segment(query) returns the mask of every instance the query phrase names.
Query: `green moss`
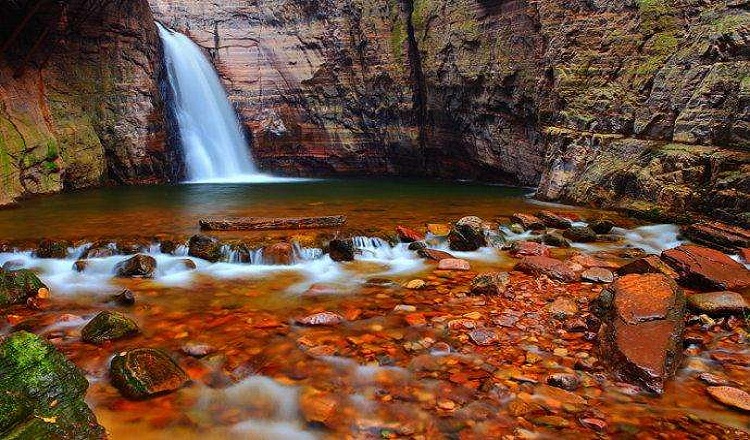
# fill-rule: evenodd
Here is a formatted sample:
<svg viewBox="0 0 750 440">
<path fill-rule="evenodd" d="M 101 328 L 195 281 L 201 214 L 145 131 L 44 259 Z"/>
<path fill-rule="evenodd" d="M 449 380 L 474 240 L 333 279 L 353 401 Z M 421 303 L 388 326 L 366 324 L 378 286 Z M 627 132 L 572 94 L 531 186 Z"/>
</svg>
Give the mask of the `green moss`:
<svg viewBox="0 0 750 440">
<path fill-rule="evenodd" d="M 0 345 L 0 366 L 2 367 L 3 379 L 0 384 L 0 437 L 7 439 L 24 440 L 48 438 L 68 438 L 73 439 L 100 438 L 104 436 L 103 429 L 97 425 L 94 415 L 82 400 L 88 384 L 81 371 L 45 340 L 34 334 L 22 331 L 8 336 Z"/>
</svg>

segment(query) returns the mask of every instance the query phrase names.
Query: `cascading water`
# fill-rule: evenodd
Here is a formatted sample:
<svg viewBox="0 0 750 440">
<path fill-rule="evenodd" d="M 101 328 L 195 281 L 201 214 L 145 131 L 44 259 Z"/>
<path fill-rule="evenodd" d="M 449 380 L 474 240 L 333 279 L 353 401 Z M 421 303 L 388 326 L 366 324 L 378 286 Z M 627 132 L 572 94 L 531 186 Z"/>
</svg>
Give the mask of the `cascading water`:
<svg viewBox="0 0 750 440">
<path fill-rule="evenodd" d="M 201 51 L 199 47 L 186 36 L 166 28 L 157 23 L 163 45 L 169 83 L 173 93 L 173 108 L 177 121 L 188 174 L 188 179 L 193 182 L 221 182 L 266 181 L 274 178 L 258 174 L 253 162 L 237 116 L 227 97 L 213 66 Z"/>
</svg>

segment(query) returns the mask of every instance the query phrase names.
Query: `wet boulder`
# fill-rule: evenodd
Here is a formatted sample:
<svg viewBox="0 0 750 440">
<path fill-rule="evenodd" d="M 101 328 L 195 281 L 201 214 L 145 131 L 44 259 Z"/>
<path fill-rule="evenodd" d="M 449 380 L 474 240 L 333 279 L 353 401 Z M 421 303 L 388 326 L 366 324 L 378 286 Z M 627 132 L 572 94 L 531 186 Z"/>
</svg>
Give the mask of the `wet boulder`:
<svg viewBox="0 0 750 440">
<path fill-rule="evenodd" d="M 750 306 L 743 296 L 735 292 L 724 291 L 722 292 L 715 292 L 695 294 L 688 296 L 687 300 L 689 308 L 697 313 L 704 313 L 710 316 L 733 315 L 743 315 L 750 310 Z"/>
<path fill-rule="evenodd" d="M 43 239 L 39 242 L 36 250 L 34 254 L 38 258 L 51 258 L 62 259 L 66 257 L 68 252 L 68 248 L 72 246 L 70 242 L 62 240 Z"/>
<path fill-rule="evenodd" d="M 262 251 L 264 264 L 279 265 L 290 265 L 294 259 L 294 248 L 290 243 L 280 242 L 264 247 Z"/>
<path fill-rule="evenodd" d="M 119 390 L 123 396 L 133 399 L 143 399 L 175 391 L 185 385 L 188 381 L 188 377 L 184 370 L 162 350 L 150 348 L 139 348 L 116 354 L 110 364 L 110 378 L 113 386 Z"/>
<path fill-rule="evenodd" d="M 222 257 L 222 246 L 219 240 L 203 235 L 195 235 L 190 238 L 188 245 L 188 254 L 193 257 L 200 258 L 212 262 L 218 262 Z"/>
<path fill-rule="evenodd" d="M 597 234 L 608 234 L 611 232 L 615 225 L 611 220 L 605 219 L 598 219 L 589 224 L 589 227 Z"/>
<path fill-rule="evenodd" d="M 617 273 L 620 275 L 635 274 L 648 274 L 646 273 L 662 274 L 676 280 L 679 276 L 676 271 L 655 255 L 649 255 L 637 259 L 617 269 Z"/>
<path fill-rule="evenodd" d="M 521 213 L 515 213 L 510 217 L 510 221 L 514 224 L 520 225 L 525 230 L 544 230 L 545 226 L 542 220 L 535 216 L 527 214 Z"/>
<path fill-rule="evenodd" d="M 662 259 L 676 270 L 679 276 L 678 282 L 689 287 L 705 290 L 735 290 L 750 286 L 750 271 L 746 267 L 720 252 L 713 249 L 695 245 L 683 245 L 673 249 L 665 250 L 662 254 Z"/>
<path fill-rule="evenodd" d="M 163 240 L 159 245 L 160 252 L 164 254 L 173 255 L 174 255 L 177 250 L 179 244 L 175 241 L 166 239 L 168 240 Z"/>
<path fill-rule="evenodd" d="M 118 253 L 124 255 L 132 255 L 148 251 L 151 244 L 150 241 L 143 238 L 129 238 L 127 239 L 120 239 L 115 242 L 115 247 Z"/>
<path fill-rule="evenodd" d="M 73 266 L 73 270 L 80 273 L 85 271 L 88 267 L 89 265 L 89 261 L 84 259 L 82 259 L 74 262 Z"/>
<path fill-rule="evenodd" d="M 400 241 L 405 243 L 409 243 L 424 240 L 424 235 L 412 229 L 400 225 L 396 227 L 396 233 Z"/>
<path fill-rule="evenodd" d="M 351 239 L 332 239 L 328 245 L 328 253 L 331 259 L 338 262 L 353 261 L 355 252 L 354 244 Z"/>
<path fill-rule="evenodd" d="M 586 226 L 575 226 L 568 229 L 563 232 L 563 237 L 569 240 L 574 242 L 585 243 L 593 242 L 597 240 L 597 234 L 590 228 Z"/>
<path fill-rule="evenodd" d="M 23 304 L 30 298 L 49 295 L 49 291 L 46 285 L 38 278 L 36 274 L 27 269 L 20 269 L 11 271 L 0 269 L 0 307 L 15 304 Z"/>
<path fill-rule="evenodd" d="M 81 339 L 85 342 L 97 345 L 110 341 L 134 336 L 141 332 L 139 327 L 133 320 L 121 313 L 109 311 L 103 311 L 98 314 L 85 325 L 81 332 Z"/>
<path fill-rule="evenodd" d="M 485 273 L 478 275 L 471 281 L 470 292 L 473 295 L 504 295 L 508 289 L 510 282 L 509 275 L 505 272 L 496 272 L 492 273 Z"/>
<path fill-rule="evenodd" d="M 156 269 L 156 260 L 151 256 L 143 254 L 137 254 L 126 260 L 117 263 L 114 269 L 116 274 L 118 277 L 129 278 L 137 277 L 142 278 L 152 278 Z"/>
<path fill-rule="evenodd" d="M 0 366 L 2 366 L 2 380 L 0 380 L 0 437 L 11 439 L 106 439 L 106 433 L 98 423 L 95 416 L 83 400 L 89 384 L 83 373 L 53 346 L 39 336 L 21 330 L 8 336 L 0 344 Z"/>
<path fill-rule="evenodd" d="M 83 253 L 80 257 L 81 259 L 100 258 L 104 258 L 113 256 L 117 254 L 117 251 L 114 245 L 108 242 L 104 241 L 99 241 L 92 244 L 85 249 Z"/>
<path fill-rule="evenodd" d="M 577 280 L 577 275 L 571 268 L 561 261 L 553 258 L 542 256 L 526 257 L 519 263 L 515 266 L 515 270 L 534 276 L 539 276 L 544 275 L 551 279 L 566 282 L 572 282 Z"/>
<path fill-rule="evenodd" d="M 550 233 L 545 233 L 540 237 L 540 241 L 545 244 L 550 246 L 562 248 L 570 248 L 571 246 L 570 242 L 566 239 L 560 234 L 556 232 L 552 232 Z"/>
<path fill-rule="evenodd" d="M 487 245 L 485 234 L 484 222 L 481 218 L 472 216 L 462 218 L 454 224 L 448 237 L 451 250 L 460 251 L 474 251 L 480 248 Z"/>
<path fill-rule="evenodd" d="M 409 250 L 414 251 L 418 251 L 423 249 L 427 249 L 427 244 L 423 241 L 416 241 L 409 243 L 408 248 Z"/>
<path fill-rule="evenodd" d="M 619 380 L 641 386 L 654 393 L 662 393 L 666 381 L 673 376 L 680 362 L 682 354 L 682 332 L 684 327 L 685 299 L 683 291 L 669 278 L 660 274 L 630 274 L 620 278 L 603 290 L 599 297 L 592 302 L 590 309 L 596 313 L 601 320 L 601 325 L 598 336 L 601 354 L 613 375 Z"/>
<path fill-rule="evenodd" d="M 432 249 L 419 249 L 416 253 L 422 258 L 434 261 L 439 261 L 443 259 L 451 259 L 455 257 L 448 252 Z"/>
<path fill-rule="evenodd" d="M 562 229 L 567 229 L 572 227 L 572 222 L 568 219 L 550 211 L 544 210 L 537 213 L 536 216 L 542 221 L 544 225 L 551 228 Z"/>
<path fill-rule="evenodd" d="M 527 256 L 544 256 L 548 257 L 551 255 L 548 247 L 543 244 L 531 241 L 516 241 L 511 244 L 510 253 L 513 257 L 521 258 Z"/>
<path fill-rule="evenodd" d="M 708 222 L 701 222 L 690 225 L 682 230 L 683 235 L 690 240 L 695 243 L 716 249 L 731 254 L 737 253 L 739 249 L 750 247 L 750 230 L 714 221 Z"/>
<path fill-rule="evenodd" d="M 111 301 L 120 306 L 131 306 L 135 304 L 135 297 L 132 291 L 128 289 L 124 289 L 124 290 L 117 294 L 111 297 Z"/>
</svg>

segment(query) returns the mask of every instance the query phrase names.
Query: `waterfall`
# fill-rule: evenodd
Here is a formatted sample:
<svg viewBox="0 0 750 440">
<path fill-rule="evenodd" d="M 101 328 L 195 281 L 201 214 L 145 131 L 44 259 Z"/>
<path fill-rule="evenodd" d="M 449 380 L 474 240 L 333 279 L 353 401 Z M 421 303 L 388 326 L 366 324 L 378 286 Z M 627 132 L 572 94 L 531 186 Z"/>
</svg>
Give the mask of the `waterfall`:
<svg viewBox="0 0 750 440">
<path fill-rule="evenodd" d="M 172 105 L 177 122 L 189 181 L 195 182 L 213 182 L 262 181 L 274 178 L 258 174 L 251 157 L 248 145 L 242 131 L 238 117 L 229 101 L 212 64 L 204 55 L 198 45 L 184 35 L 166 28 L 157 22 L 164 49 L 165 61 L 169 83 L 173 93 Z"/>
</svg>

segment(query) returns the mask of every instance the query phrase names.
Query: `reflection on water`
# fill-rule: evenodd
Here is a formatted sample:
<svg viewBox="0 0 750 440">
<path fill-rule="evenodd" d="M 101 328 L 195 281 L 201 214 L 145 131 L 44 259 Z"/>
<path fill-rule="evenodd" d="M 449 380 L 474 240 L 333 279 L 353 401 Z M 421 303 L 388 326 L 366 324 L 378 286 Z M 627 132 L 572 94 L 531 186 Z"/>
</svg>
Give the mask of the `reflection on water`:
<svg viewBox="0 0 750 440">
<path fill-rule="evenodd" d="M 189 234 L 196 232 L 198 219 L 207 216 L 263 216 L 270 217 L 344 214 L 348 216 L 347 227 L 392 227 L 394 223 L 411 223 L 418 227 L 427 221 L 445 222 L 466 215 L 478 215 L 491 219 L 499 215 L 508 215 L 518 210 L 537 210 L 523 196 L 527 190 L 514 188 L 464 183 L 404 180 L 379 181 L 365 180 L 321 180 L 288 183 L 222 184 L 195 184 L 105 188 L 38 198 L 23 202 L 20 207 L 0 212 L 0 239 L 38 238 L 48 236 L 73 239 L 88 237 L 147 235 L 160 233 Z"/>
</svg>

